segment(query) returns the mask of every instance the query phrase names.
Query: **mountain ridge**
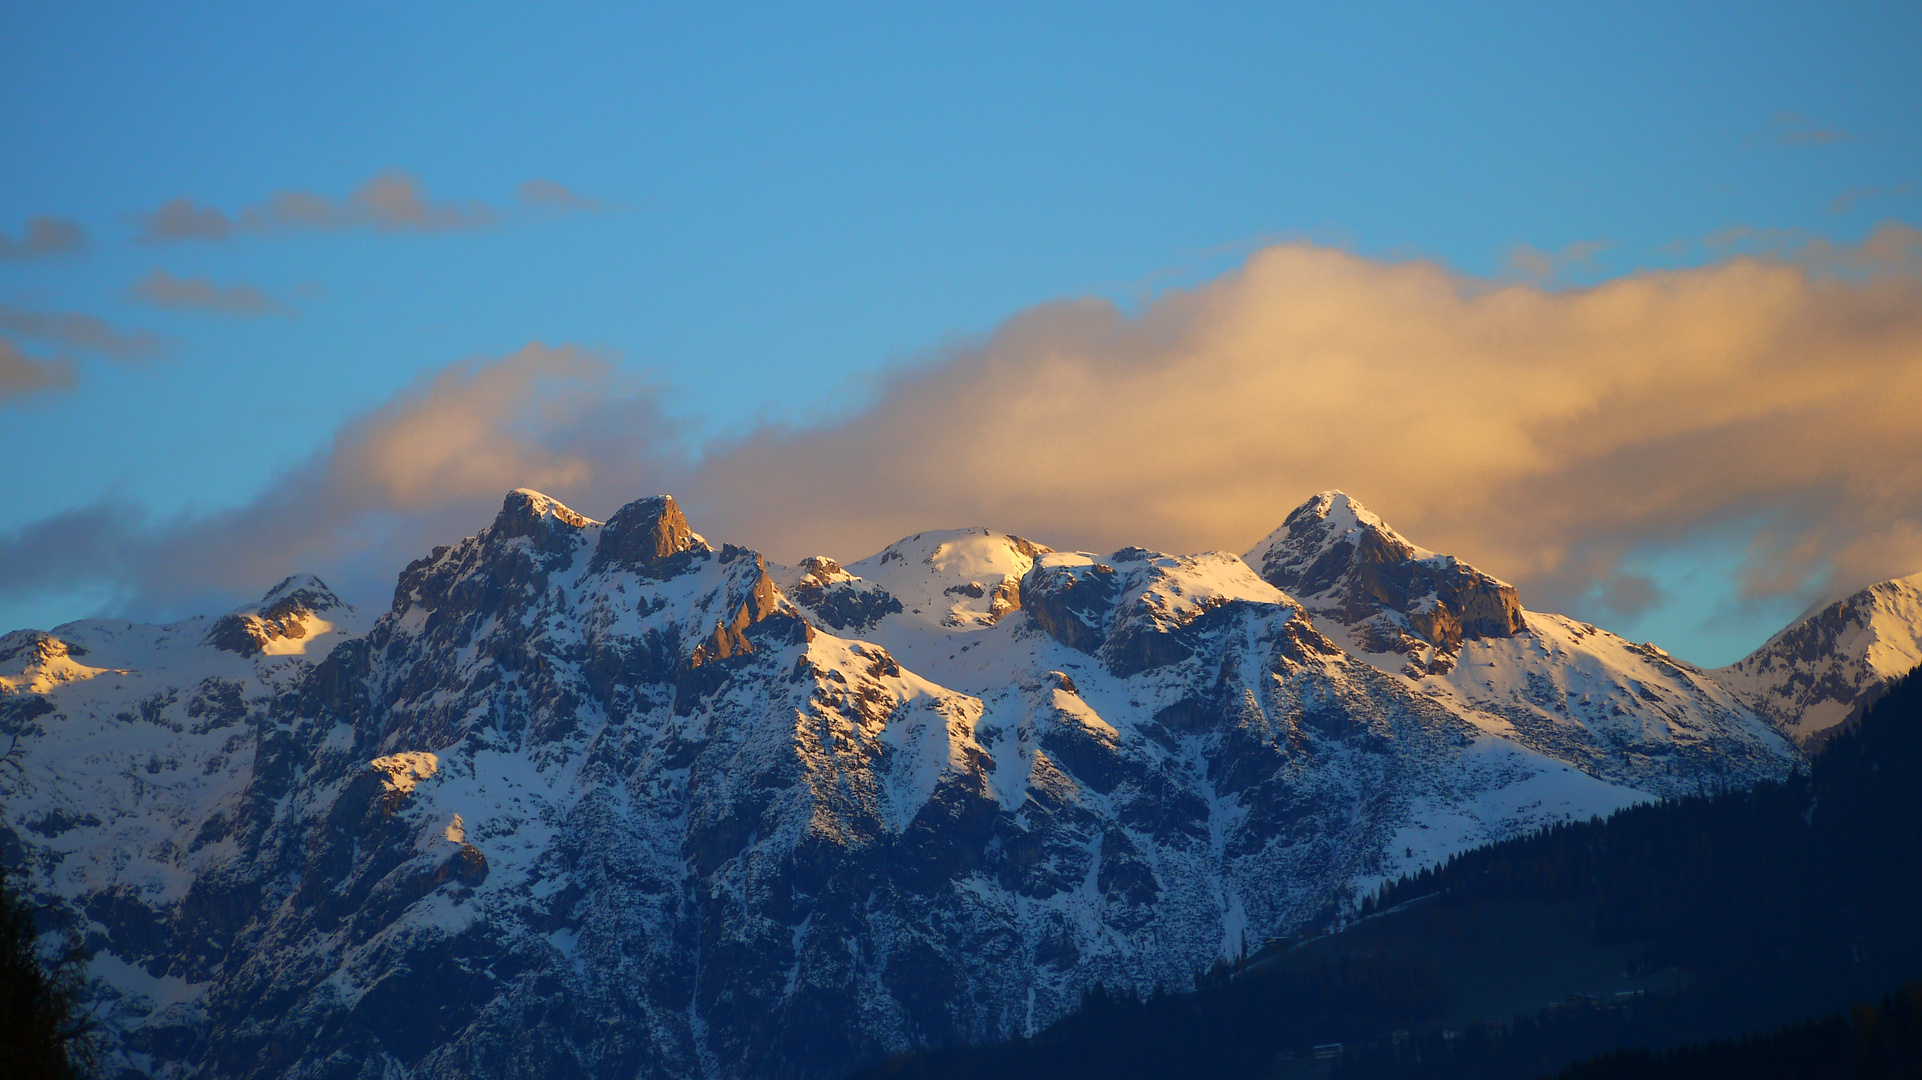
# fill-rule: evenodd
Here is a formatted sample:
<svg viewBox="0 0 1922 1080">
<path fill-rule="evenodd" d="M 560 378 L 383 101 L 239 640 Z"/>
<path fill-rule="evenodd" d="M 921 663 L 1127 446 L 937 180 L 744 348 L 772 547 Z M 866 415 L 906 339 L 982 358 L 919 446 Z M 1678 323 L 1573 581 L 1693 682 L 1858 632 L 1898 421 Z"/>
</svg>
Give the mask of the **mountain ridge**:
<svg viewBox="0 0 1922 1080">
<path fill-rule="evenodd" d="M 1385 546 L 1390 580 L 1446 585 L 1313 612 L 1232 554 L 1068 553 L 987 529 L 922 532 L 847 566 L 819 557 L 790 568 L 699 537 L 667 496 L 633 501 L 600 523 L 522 489 L 486 530 L 407 566 L 388 610 L 358 635 L 332 631 L 326 656 L 174 655 L 194 692 L 165 694 L 166 669 L 149 664 L 132 689 L 88 677 L 33 695 L 24 772 L 5 792 L 13 816 L 51 823 L 2 838 L 35 868 L 37 886 L 86 924 L 128 1067 L 168 1076 L 367 1075 L 329 1061 L 459 1076 L 824 1075 L 906 1047 L 1020 1034 L 1073 1007 L 1088 985 L 1177 986 L 1218 957 L 1338 913 L 1380 881 L 1476 843 L 1658 797 L 1784 774 L 1801 759 L 1793 746 L 1699 670 L 1562 617 L 1513 610 L 1502 636 L 1460 611 L 1508 586 L 1448 557 Z M 1362 650 L 1346 618 L 1391 623 L 1452 662 Z M 127 742 L 76 785 L 72 749 Z M 96 811 L 119 799 L 165 820 L 142 831 Z M 432 1021 L 399 1022 L 407 1006 L 442 984 Z M 198 735 L 210 694 L 228 703 L 225 726 Z M 551 1018 L 512 1038 L 528 1010 Z"/>
</svg>

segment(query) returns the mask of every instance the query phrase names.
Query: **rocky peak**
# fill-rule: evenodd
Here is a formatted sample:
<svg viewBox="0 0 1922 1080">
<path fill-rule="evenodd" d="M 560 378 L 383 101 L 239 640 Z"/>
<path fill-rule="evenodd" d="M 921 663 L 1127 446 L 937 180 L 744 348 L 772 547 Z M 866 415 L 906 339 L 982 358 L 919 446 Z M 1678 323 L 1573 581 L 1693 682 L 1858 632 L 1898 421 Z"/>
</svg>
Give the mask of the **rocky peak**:
<svg viewBox="0 0 1922 1080">
<path fill-rule="evenodd" d="M 317 576 L 310 574 L 294 574 L 268 590 L 259 603 L 257 610 L 265 617 L 281 617 L 298 612 L 319 613 L 351 607 L 342 600 Z"/>
<path fill-rule="evenodd" d="M 1889 682 L 1922 663 L 1922 573 L 1878 583 L 1827 605 L 1782 630 L 1749 656 L 1714 673 L 1715 678 L 1805 746 L 1813 748 L 1848 726 L 1885 691 Z"/>
<path fill-rule="evenodd" d="M 841 632 L 865 631 L 885 616 L 903 611 L 901 601 L 879 586 L 851 574 L 833 560 L 824 556 L 810 556 L 793 569 L 781 582 L 781 590 L 827 625 Z"/>
<path fill-rule="evenodd" d="M 80 663 L 76 658 L 88 655 L 87 649 L 43 631 L 26 630 L 0 635 L 0 719 L 7 715 L 8 696 L 22 693 L 43 694 L 65 682 L 86 677 L 98 671 Z"/>
<path fill-rule="evenodd" d="M 538 491 L 523 488 L 512 491 L 505 498 L 502 509 L 487 532 L 495 540 L 506 540 L 521 537 L 531 538 L 538 549 L 549 551 L 562 551 L 570 547 L 579 531 L 597 523 Z"/>
<path fill-rule="evenodd" d="M 1515 588 L 1454 558 L 1415 546 L 1345 492 L 1327 491 L 1312 497 L 1288 515 L 1283 524 L 1245 557 L 1267 582 L 1299 599 L 1308 610 L 1346 625 L 1363 652 L 1424 654 L 1409 674 L 1438 674 L 1450 670 L 1463 640 L 1511 637 L 1527 627 Z"/>
<path fill-rule="evenodd" d="M 403 569 L 396 586 L 392 610 L 397 614 L 416 606 L 432 611 L 455 599 L 465 608 L 484 607 L 499 599 L 501 588 L 523 591 L 545 583 L 548 574 L 571 563 L 582 546 L 594 542 L 601 524 L 536 491 L 517 488 L 505 497 L 501 511 L 488 527 L 455 545 L 441 545 Z M 459 598 L 450 596 L 450 590 L 463 591 Z"/>
<path fill-rule="evenodd" d="M 69 643 L 47 632 L 35 630 L 14 631 L 0 638 L 0 663 L 21 660 L 28 664 L 41 663 L 70 656 L 83 656 L 88 653 L 86 649 Z"/>
<path fill-rule="evenodd" d="M 294 574 L 268 590 L 257 604 L 244 606 L 214 621 L 204 640 L 214 648 L 248 657 L 270 654 L 305 653 L 305 638 L 335 629 L 335 622 L 322 617 L 323 613 L 352 617 L 354 609 L 338 597 L 321 579 L 311 574 Z"/>
<path fill-rule="evenodd" d="M 625 568 L 645 577 L 664 580 L 683 571 L 695 557 L 713 552 L 705 539 L 693 532 L 672 496 L 660 495 L 635 500 L 616 511 L 604 525 L 592 565 L 595 573 L 609 566 Z"/>
<path fill-rule="evenodd" d="M 1318 493 L 1287 515 L 1283 524 L 1251 551 L 1246 560 L 1270 583 L 1300 597 L 1317 596 L 1338 588 L 1357 566 L 1400 562 L 1433 557 L 1434 553 L 1416 547 L 1346 493 L 1337 490 Z"/>
</svg>

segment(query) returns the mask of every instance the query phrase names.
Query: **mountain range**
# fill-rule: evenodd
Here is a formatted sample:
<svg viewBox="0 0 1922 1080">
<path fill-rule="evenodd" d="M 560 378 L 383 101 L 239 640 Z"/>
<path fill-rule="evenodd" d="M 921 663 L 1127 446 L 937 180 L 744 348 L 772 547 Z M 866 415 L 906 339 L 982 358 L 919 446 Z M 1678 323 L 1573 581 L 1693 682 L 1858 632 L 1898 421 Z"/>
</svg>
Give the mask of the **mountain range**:
<svg viewBox="0 0 1922 1080">
<path fill-rule="evenodd" d="M 0 737 L 12 739 L 0 852 L 83 939 L 118 1070 L 162 1077 L 832 1077 L 904 1049 L 1030 1034 L 1075 1008 L 1090 987 L 1183 988 L 1215 961 L 1342 918 L 1378 885 L 1471 847 L 1644 802 L 1784 777 L 1922 653 L 1922 576 L 1877 585 L 1802 619 L 1730 669 L 1707 671 L 1571 618 L 1526 610 L 1512 585 L 1408 541 L 1342 492 L 1316 495 L 1247 555 L 1065 552 L 984 528 L 916 533 L 857 563 L 814 557 L 790 568 L 696 534 L 670 497 L 641 498 L 600 522 L 521 489 L 486 529 L 405 567 L 386 613 L 361 613 L 310 576 L 291 577 L 245 610 L 160 627 L 98 619 L 0 636 Z"/>
</svg>

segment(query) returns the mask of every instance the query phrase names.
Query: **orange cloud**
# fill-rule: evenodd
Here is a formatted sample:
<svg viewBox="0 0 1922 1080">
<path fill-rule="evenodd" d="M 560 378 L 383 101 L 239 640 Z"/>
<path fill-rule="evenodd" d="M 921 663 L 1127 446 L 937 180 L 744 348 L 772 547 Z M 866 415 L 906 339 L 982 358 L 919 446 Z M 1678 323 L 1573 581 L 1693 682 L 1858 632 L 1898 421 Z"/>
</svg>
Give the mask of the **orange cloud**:
<svg viewBox="0 0 1922 1080">
<path fill-rule="evenodd" d="M 1776 260 L 1737 257 L 1704 268 L 1639 274 L 1580 291 L 1494 285 L 1427 262 L 1390 263 L 1302 243 L 1258 251 L 1238 273 L 1161 300 L 1133 318 L 1098 300 L 1050 304 L 1015 316 L 985 340 L 892 376 L 869 411 L 828 429 L 761 431 L 710 456 L 690 485 L 703 526 L 790 559 L 816 552 L 857 557 L 918 528 L 983 523 L 1055 543 L 1107 548 L 1137 542 L 1174 551 L 1246 547 L 1314 490 L 1344 487 L 1425 545 L 1457 553 L 1530 589 L 1539 607 L 1567 602 L 1608 577 L 1625 551 L 1741 521 L 1765 520 L 1771 536 L 1751 549 L 1756 593 L 1805 587 L 1828 571 L 1850 582 L 1922 569 L 1913 526 L 1922 515 L 1922 280 L 1905 254 L 1913 231 L 1891 226 L 1857 247 L 1816 252 L 1848 277 Z"/>
<path fill-rule="evenodd" d="M 924 528 L 987 524 L 1057 546 L 1109 550 L 1132 543 L 1178 552 L 1246 549 L 1312 492 L 1336 486 L 1354 493 L 1412 538 L 1516 582 L 1529 606 L 1553 611 L 1599 593 L 1604 608 L 1630 614 L 1661 600 L 1654 582 L 1623 571 L 1630 551 L 1716 534 L 1743 548 L 1742 582 L 1751 596 L 1802 595 L 1922 570 L 1922 274 L 1911 256 L 1916 231 L 1890 225 L 1857 246 L 1802 246 L 1808 262 L 1753 254 L 1566 291 L 1469 277 L 1427 261 L 1389 262 L 1303 242 L 1268 247 L 1214 282 L 1165 295 L 1133 316 L 1097 299 L 1049 303 L 1012 316 L 992 333 L 887 375 L 869 407 L 817 427 L 765 427 L 691 459 L 681 429 L 597 355 L 542 345 L 437 371 L 340 431 L 331 445 L 244 510 L 130 532 L 137 517 L 111 507 L 66 515 L 0 540 L 0 591 L 117 575 L 136 596 L 163 597 L 194 589 L 255 590 L 298 568 L 354 577 L 375 589 L 409 558 L 485 524 L 508 488 L 540 487 L 597 517 L 642 494 L 674 491 L 699 530 L 791 562 L 816 553 L 852 560 Z"/>
</svg>

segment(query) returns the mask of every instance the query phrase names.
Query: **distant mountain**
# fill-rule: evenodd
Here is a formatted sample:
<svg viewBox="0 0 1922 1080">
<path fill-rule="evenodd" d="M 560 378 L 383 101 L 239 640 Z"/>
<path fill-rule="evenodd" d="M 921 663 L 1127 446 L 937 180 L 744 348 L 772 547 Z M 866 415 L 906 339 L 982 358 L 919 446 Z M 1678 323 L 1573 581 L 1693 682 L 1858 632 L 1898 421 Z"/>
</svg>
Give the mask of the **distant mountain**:
<svg viewBox="0 0 1922 1080">
<path fill-rule="evenodd" d="M 1922 663 L 1922 573 L 1869 586 L 1790 625 L 1740 662 L 1712 673 L 1715 678 L 1805 746 L 1819 744 L 1851 721 L 1883 693 L 1890 681 Z"/>
<path fill-rule="evenodd" d="M 1378 884 L 1472 846 L 1645 801 L 1783 776 L 1803 759 L 1775 727 L 1702 671 L 1574 620 L 1523 610 L 1514 589 L 1456 560 L 1421 551 L 1339 492 L 1311 499 L 1252 555 L 1064 552 L 986 528 L 920 533 L 847 565 L 821 556 L 787 568 L 695 533 L 671 498 L 640 499 L 597 523 L 536 492 L 515 491 L 491 526 L 404 569 L 390 610 L 368 624 L 313 579 L 292 579 L 246 610 L 163 628 L 91 621 L 0 638 L 0 725 L 20 735 L 19 769 L 0 773 L 8 819 L 0 848 L 84 929 L 126 1070 L 170 1077 L 830 1076 L 902 1049 L 1034 1032 L 1075 1008 L 1089 988 L 1180 988 L 1220 959 L 1335 918 Z"/>
</svg>

